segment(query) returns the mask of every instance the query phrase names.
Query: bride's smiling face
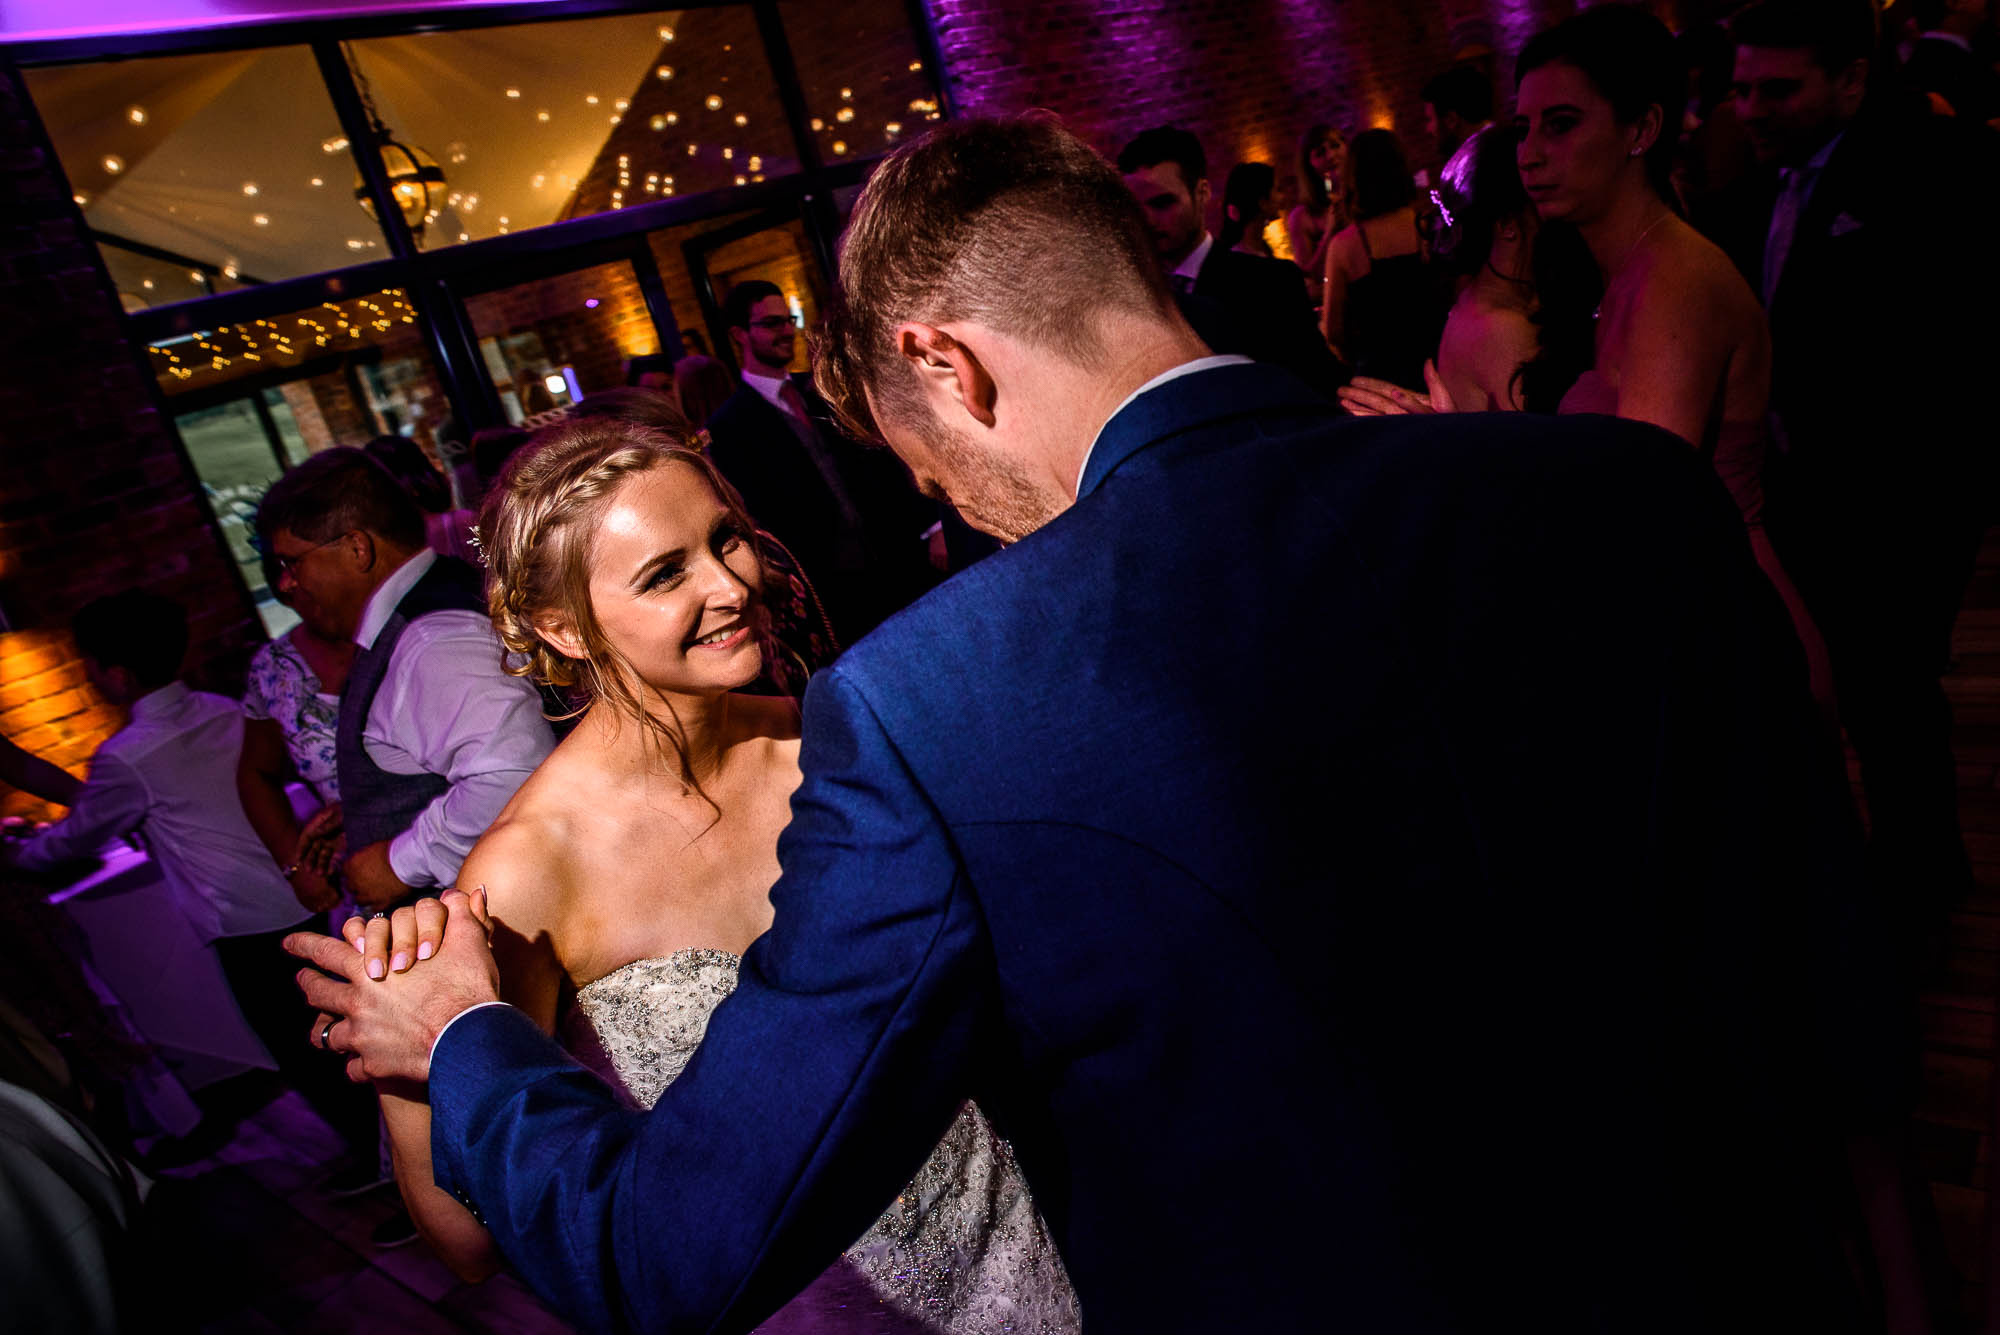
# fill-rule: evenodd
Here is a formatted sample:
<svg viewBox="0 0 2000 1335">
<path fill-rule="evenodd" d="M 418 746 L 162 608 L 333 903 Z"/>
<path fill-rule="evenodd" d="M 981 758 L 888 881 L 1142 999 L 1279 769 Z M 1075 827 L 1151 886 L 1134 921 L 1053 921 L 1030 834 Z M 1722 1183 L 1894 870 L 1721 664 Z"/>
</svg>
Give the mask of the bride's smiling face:
<svg viewBox="0 0 2000 1335">
<path fill-rule="evenodd" d="M 669 462 L 627 477 L 608 498 L 593 537 L 588 571 L 591 608 L 606 640 L 626 659 L 644 682 L 658 690 L 704 694 L 735 689 L 753 682 L 761 669 L 761 569 L 751 537 L 741 531 L 706 479 L 691 466 Z"/>
</svg>

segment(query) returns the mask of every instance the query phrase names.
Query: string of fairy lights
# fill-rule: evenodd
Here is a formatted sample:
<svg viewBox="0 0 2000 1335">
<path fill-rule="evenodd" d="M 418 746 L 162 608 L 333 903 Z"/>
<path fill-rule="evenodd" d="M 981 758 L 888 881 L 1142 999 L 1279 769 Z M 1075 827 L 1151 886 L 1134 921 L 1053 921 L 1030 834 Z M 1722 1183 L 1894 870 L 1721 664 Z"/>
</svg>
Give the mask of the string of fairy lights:
<svg viewBox="0 0 2000 1335">
<path fill-rule="evenodd" d="M 391 289 L 341 302 L 328 301 L 305 312 L 276 319 L 256 319 L 149 345 L 157 376 L 185 383 L 204 373 L 248 374 L 266 363 L 279 366 L 301 362 L 325 349 L 336 351 L 383 341 L 379 336 L 394 332 L 398 326 L 416 324 L 416 312 L 401 289 Z"/>
</svg>

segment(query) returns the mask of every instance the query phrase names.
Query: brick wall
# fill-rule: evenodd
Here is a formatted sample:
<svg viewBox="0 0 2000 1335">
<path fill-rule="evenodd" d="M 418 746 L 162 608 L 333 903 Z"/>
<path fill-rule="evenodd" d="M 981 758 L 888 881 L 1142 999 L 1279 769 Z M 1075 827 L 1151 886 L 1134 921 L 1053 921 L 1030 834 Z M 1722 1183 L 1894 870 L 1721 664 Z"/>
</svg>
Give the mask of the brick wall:
<svg viewBox="0 0 2000 1335">
<path fill-rule="evenodd" d="M 261 634 L 152 396 L 140 358 L 125 339 L 115 298 L 73 216 L 61 179 L 34 138 L 18 78 L 0 67 L 0 196 L 10 203 L 0 218 L 0 305 L 11 317 L 0 325 L 0 604 L 10 629 L 0 632 L 0 734 L 75 773 L 120 719 L 84 682 L 80 663 L 64 627 L 69 613 L 90 598 L 135 584 L 179 598 L 191 612 L 190 674 L 200 685 L 233 691 Z M 43 815 L 40 803 L 0 786 L 0 813 Z"/>
<path fill-rule="evenodd" d="M 1075 129 L 1109 155 L 1140 129 L 1170 122 L 1196 132 L 1204 142 L 1216 191 L 1233 163 L 1272 162 L 1288 175 L 1299 135 L 1313 122 L 1328 121 L 1348 132 L 1386 126 L 1402 137 L 1413 165 L 1432 158 L 1419 91 L 1429 77 L 1459 59 L 1476 59 L 1496 75 L 1496 106 L 1503 114 L 1511 102 L 1513 59 L 1530 35 L 1578 9 L 1575 0 L 1060 0 L 1031 6 L 1009 0 L 927 0 L 959 114 L 1000 114 L 1040 107 L 1056 111 Z M 1716 7 L 1699 0 L 1656 0 L 1650 7 L 1668 22 Z"/>
</svg>

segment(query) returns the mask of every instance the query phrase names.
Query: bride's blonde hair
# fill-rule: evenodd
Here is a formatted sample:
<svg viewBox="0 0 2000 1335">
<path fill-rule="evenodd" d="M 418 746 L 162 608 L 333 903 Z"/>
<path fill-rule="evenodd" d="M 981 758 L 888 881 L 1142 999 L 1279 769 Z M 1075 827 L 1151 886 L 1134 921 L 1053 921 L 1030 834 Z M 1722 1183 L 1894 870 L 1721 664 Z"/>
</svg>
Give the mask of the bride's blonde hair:
<svg viewBox="0 0 2000 1335">
<path fill-rule="evenodd" d="M 607 638 L 590 602 L 589 577 L 592 537 L 612 494 L 625 479 L 669 464 L 689 467 L 708 484 L 753 553 L 755 528 L 737 492 L 682 434 L 608 417 L 562 422 L 539 433 L 510 460 L 484 501 L 478 524 L 479 543 L 488 567 L 486 593 L 490 617 L 509 656 L 506 671 L 555 688 L 575 702 L 570 718 L 599 701 L 642 728 L 677 759 L 682 780 L 698 792 L 677 716 L 671 727 L 640 699 L 647 686 L 629 661 Z M 584 650 L 584 657 L 571 657 L 552 644 L 539 627 L 554 624 L 569 627 Z M 766 664 L 772 662 L 767 618 L 758 617 L 758 633 Z M 753 595 L 760 601 L 764 575 L 761 559 Z M 654 691 L 655 699 L 673 713 L 671 701 Z"/>
</svg>

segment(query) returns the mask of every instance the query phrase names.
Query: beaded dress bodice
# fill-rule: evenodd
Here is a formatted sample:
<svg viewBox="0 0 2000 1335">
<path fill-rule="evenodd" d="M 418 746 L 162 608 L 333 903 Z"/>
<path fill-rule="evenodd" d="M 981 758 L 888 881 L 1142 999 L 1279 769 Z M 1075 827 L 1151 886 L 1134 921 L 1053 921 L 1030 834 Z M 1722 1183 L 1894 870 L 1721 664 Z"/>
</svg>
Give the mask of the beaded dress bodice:
<svg viewBox="0 0 2000 1335">
<path fill-rule="evenodd" d="M 1007 1142 L 996 1134 L 975 1105 L 967 1102 L 923 1167 L 879 1220 L 808 1290 L 759 1328 L 768 1335 L 812 1331 L 926 1332 L 935 1335 L 1066 1335 L 1081 1329 L 1076 1302 L 1064 1269 Z M 710 1013 L 735 989 L 740 959 L 727 952 L 693 949 L 629 964 L 580 988 L 564 1037 L 588 1060 L 595 1047 L 608 1071 L 638 1105 L 650 1107 L 687 1064 L 704 1034 Z"/>
</svg>

